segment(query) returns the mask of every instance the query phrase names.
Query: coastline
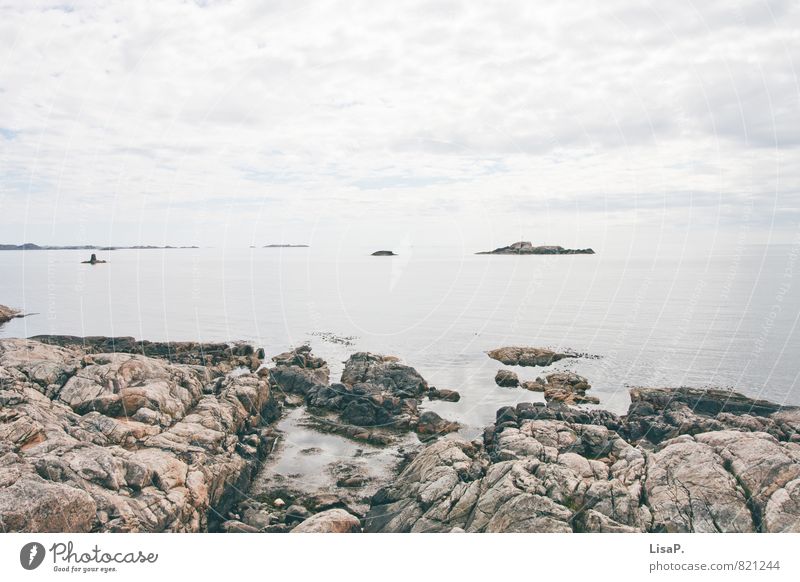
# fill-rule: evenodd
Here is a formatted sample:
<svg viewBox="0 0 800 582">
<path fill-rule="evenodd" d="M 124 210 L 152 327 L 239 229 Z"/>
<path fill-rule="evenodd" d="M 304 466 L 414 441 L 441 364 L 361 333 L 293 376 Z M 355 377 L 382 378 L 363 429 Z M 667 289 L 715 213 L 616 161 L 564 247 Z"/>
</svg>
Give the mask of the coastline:
<svg viewBox="0 0 800 582">
<path fill-rule="evenodd" d="M 304 346 L 271 358 L 251 345 L 149 342 L 129 338 L 43 336 L 0 340 L 0 378 L 3 413 L 0 436 L 0 524 L 2 531 L 364 531 L 373 532 L 444 531 L 617 531 L 798 531 L 800 520 L 800 411 L 723 390 L 635 388 L 627 415 L 556 403 L 522 403 L 497 410 L 495 422 L 473 441 L 457 436 L 458 422 L 423 409 L 425 402 L 441 396 L 416 370 L 393 357 L 359 352 L 348 358 L 339 383 L 331 380 L 327 363 Z M 275 482 L 268 474 L 301 424 L 303 430 L 328 435 L 334 444 L 352 443 L 349 457 L 321 471 L 325 451 L 293 448 L 291 454 L 306 455 L 321 478 L 311 489 L 290 474 Z M 59 506 L 59 520 L 47 518 Z"/>
</svg>

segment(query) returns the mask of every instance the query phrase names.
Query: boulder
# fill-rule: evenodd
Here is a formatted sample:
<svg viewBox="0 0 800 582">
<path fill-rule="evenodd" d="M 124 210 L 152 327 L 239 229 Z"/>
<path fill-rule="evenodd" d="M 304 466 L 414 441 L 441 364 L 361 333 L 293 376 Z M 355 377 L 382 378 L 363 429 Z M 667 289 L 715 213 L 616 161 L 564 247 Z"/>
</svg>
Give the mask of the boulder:
<svg viewBox="0 0 800 582">
<path fill-rule="evenodd" d="M 558 401 L 569 405 L 586 403 L 599 404 L 599 398 L 585 395 L 585 391 L 591 388 L 591 386 L 586 378 L 572 372 L 558 372 L 546 375 L 546 382 L 543 387 L 544 397 L 546 401 Z"/>
<path fill-rule="evenodd" d="M 342 509 L 335 508 L 320 512 L 308 518 L 291 530 L 291 533 L 356 533 L 361 531 L 361 525 L 359 519 L 355 516 Z"/>
<path fill-rule="evenodd" d="M 516 373 L 512 371 L 508 370 L 499 370 L 495 377 L 495 382 L 498 386 L 505 387 L 515 387 L 519 386 L 519 379 Z"/>
<path fill-rule="evenodd" d="M 439 389 L 431 387 L 428 393 L 428 398 L 431 400 L 440 400 L 450 402 L 457 402 L 461 399 L 460 393 L 454 390 L 444 389 Z"/>
<path fill-rule="evenodd" d="M 350 386 L 360 383 L 372 383 L 384 386 L 395 396 L 403 398 L 413 397 L 418 398 L 428 391 L 429 387 L 426 381 L 414 368 L 400 363 L 396 357 L 379 355 L 363 352 L 352 354 L 346 363 L 341 378 L 342 383 Z"/>
</svg>

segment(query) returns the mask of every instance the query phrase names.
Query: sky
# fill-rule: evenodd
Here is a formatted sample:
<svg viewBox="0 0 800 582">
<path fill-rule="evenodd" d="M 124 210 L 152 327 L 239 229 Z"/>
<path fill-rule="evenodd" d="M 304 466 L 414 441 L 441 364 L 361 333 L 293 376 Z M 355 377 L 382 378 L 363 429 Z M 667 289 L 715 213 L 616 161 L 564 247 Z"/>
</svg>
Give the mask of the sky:
<svg viewBox="0 0 800 582">
<path fill-rule="evenodd" d="M 368 2 L 245 1 L 53 2 L 0 0 L 0 243 L 79 244 L 160 244 L 230 246 L 294 243 L 341 247 L 448 246 L 480 251 L 519 240 L 600 250 L 703 245 L 716 248 L 736 243 L 789 243 L 797 240 L 800 221 L 800 3 L 788 0 L 620 1 Z"/>
</svg>

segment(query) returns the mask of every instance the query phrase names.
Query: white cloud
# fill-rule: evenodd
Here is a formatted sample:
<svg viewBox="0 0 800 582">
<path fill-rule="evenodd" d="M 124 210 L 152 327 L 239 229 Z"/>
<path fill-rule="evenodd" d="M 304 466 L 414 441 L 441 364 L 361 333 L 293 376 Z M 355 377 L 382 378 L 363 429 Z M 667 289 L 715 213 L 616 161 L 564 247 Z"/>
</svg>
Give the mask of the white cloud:
<svg viewBox="0 0 800 582">
<path fill-rule="evenodd" d="M 456 238 L 478 246 L 506 242 L 504 224 L 531 238 L 546 229 L 554 241 L 599 246 L 598 240 L 629 236 L 621 227 L 668 224 L 691 212 L 696 229 L 724 227 L 742 220 L 773 227 L 776 239 L 798 228 L 800 92 L 796 71 L 800 49 L 800 8 L 790 1 L 532 3 L 521 1 L 484 3 L 440 1 L 377 6 L 374 2 L 7 2 L 0 5 L 0 222 L 5 242 L 165 242 L 203 244 L 268 242 L 273 233 L 289 229 L 302 243 L 312 236 L 334 238 L 345 228 L 371 244 L 390 229 L 401 239 L 413 230 L 418 241 L 445 235 L 455 215 L 465 227 Z"/>
</svg>

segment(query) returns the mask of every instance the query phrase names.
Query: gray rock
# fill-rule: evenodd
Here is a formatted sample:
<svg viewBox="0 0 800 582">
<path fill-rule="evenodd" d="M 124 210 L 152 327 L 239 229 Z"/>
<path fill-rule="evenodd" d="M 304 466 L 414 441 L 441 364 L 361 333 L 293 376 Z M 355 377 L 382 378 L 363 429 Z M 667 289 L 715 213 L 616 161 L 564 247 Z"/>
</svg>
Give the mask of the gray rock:
<svg viewBox="0 0 800 582">
<path fill-rule="evenodd" d="M 489 357 L 507 365 L 532 366 L 547 366 L 557 361 L 567 358 L 578 357 L 573 354 L 554 352 L 553 350 L 542 348 L 511 346 L 496 349 L 488 352 Z"/>
<path fill-rule="evenodd" d="M 232 362 L 217 361 L 212 368 L 126 353 L 86 353 L 79 346 L 66 340 L 57 345 L 27 340 L 0 340 L 0 516 L 5 531 L 203 531 L 211 527 L 216 516 L 224 514 L 247 486 L 263 453 L 260 439 L 253 434 L 264 420 L 262 412 L 269 409 L 271 394 L 268 382 L 251 372 L 222 376 L 222 372 L 254 354 L 252 349 L 231 356 Z M 171 344 L 175 352 L 188 359 L 203 358 L 186 346 Z M 106 345 L 99 340 L 91 340 L 88 345 Z M 209 382 L 215 387 L 210 391 L 203 389 Z"/>
<path fill-rule="evenodd" d="M 361 525 L 358 518 L 344 510 L 336 508 L 327 510 L 316 514 L 310 517 L 291 530 L 291 533 L 355 533 L 361 531 Z"/>
<path fill-rule="evenodd" d="M 519 379 L 516 373 L 512 371 L 508 370 L 499 370 L 496 374 L 495 378 L 495 382 L 498 386 L 505 387 L 515 387 L 519 386 Z"/>
</svg>

